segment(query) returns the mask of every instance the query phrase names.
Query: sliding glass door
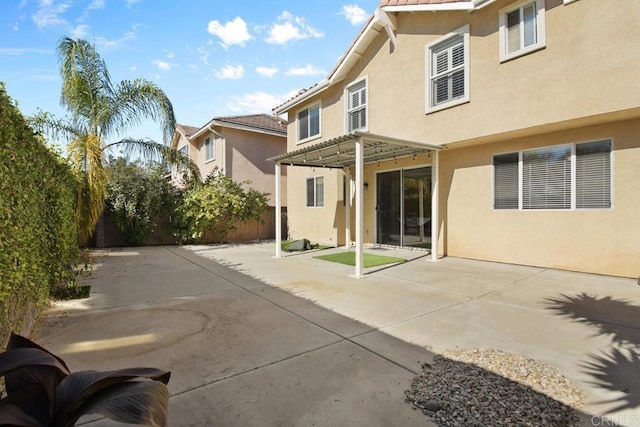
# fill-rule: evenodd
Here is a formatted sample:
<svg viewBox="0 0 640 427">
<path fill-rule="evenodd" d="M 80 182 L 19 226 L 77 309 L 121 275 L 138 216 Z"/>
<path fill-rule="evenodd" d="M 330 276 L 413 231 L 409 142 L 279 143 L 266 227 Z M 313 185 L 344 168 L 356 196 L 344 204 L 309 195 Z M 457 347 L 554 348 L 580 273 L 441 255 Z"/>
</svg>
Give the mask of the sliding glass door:
<svg viewBox="0 0 640 427">
<path fill-rule="evenodd" d="M 386 172 L 377 174 L 376 191 L 376 211 L 377 229 L 376 242 L 381 244 L 430 248 L 431 240 L 431 167 L 408 169 Z"/>
</svg>

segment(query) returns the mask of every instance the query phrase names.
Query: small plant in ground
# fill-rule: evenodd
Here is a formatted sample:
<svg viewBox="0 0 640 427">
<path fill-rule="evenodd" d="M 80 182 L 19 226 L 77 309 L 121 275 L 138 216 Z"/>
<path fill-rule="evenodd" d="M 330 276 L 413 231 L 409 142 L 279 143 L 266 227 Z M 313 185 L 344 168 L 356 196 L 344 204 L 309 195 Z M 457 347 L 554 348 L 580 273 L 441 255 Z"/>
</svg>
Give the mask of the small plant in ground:
<svg viewBox="0 0 640 427">
<path fill-rule="evenodd" d="M 167 413 L 169 394 L 166 386 L 170 377 L 170 372 L 152 368 L 134 368 L 103 372 L 89 371 L 71 373 L 63 360 L 24 337 L 12 334 L 6 352 L 0 354 L 0 375 L 5 378 L 6 395 L 0 399 L 0 425 L 17 426 L 73 426 L 83 415 L 98 414 L 122 423 L 162 426 L 167 425 Z"/>
</svg>

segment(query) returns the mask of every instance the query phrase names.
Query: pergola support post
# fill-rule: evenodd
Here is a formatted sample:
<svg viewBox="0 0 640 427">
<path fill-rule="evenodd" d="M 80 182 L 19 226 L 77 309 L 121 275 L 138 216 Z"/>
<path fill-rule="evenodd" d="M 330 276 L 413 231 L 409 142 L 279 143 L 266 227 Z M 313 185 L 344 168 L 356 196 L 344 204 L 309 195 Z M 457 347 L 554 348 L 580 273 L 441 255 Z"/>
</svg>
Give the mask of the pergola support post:
<svg viewBox="0 0 640 427">
<path fill-rule="evenodd" d="M 345 249 L 349 249 L 351 246 L 351 215 L 352 185 L 352 179 L 351 174 L 350 167 L 344 167 L 345 203 Z"/>
<path fill-rule="evenodd" d="M 281 258 L 282 235 L 281 206 L 281 163 L 276 161 L 275 166 L 275 226 L 276 230 L 275 243 L 276 244 L 275 251 L 275 258 Z"/>
<path fill-rule="evenodd" d="M 432 191 L 431 214 L 431 261 L 435 262 L 438 261 L 439 234 L 439 218 L 438 220 L 439 205 L 439 152 L 435 150 L 431 152 L 432 160 Z"/>
<path fill-rule="evenodd" d="M 363 263 L 363 206 L 364 176 L 363 167 L 364 163 L 363 156 L 363 145 L 362 138 L 357 138 L 355 141 L 355 169 L 356 175 L 355 198 L 355 220 L 356 224 L 355 273 L 355 278 L 361 278 L 364 272 Z"/>
</svg>

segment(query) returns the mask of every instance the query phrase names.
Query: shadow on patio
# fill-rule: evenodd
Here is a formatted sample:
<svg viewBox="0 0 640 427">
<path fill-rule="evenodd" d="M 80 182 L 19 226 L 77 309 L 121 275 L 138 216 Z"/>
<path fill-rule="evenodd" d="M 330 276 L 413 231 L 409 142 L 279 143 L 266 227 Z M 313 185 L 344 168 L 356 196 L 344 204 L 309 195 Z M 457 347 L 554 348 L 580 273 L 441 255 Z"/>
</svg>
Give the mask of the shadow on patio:
<svg viewBox="0 0 640 427">
<path fill-rule="evenodd" d="M 582 323 L 591 327 L 595 330 L 594 335 L 602 335 L 610 337 L 613 344 L 610 349 L 604 351 L 600 354 L 589 354 L 589 359 L 582 364 L 583 372 L 594 378 L 590 383 L 596 387 L 623 394 L 620 398 L 596 403 L 618 404 L 609 410 L 616 411 L 626 409 L 634 409 L 640 407 L 640 307 L 627 300 L 614 298 L 609 296 L 599 298 L 586 293 L 582 293 L 575 296 L 563 295 L 559 298 L 550 298 L 546 300 L 547 308 L 559 315 L 567 318 L 574 322 Z"/>
</svg>

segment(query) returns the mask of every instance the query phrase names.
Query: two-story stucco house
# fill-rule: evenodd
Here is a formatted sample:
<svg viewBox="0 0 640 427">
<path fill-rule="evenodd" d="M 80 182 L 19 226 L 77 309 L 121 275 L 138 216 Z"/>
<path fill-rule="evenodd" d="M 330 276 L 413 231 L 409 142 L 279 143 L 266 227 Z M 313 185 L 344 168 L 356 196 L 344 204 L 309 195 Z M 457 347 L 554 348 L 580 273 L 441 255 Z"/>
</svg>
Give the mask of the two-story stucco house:
<svg viewBox="0 0 640 427">
<path fill-rule="evenodd" d="M 286 173 L 280 174 L 277 185 L 272 162 L 265 159 L 286 153 L 287 147 L 286 137 L 287 129 L 287 121 L 268 114 L 255 114 L 223 117 L 215 117 L 200 128 L 178 124 L 173 139 L 172 146 L 184 152 L 196 163 L 203 179 L 216 169 L 220 172 L 238 182 L 250 181 L 250 186 L 261 192 L 269 193 L 268 203 L 270 208 L 263 216 L 263 223 L 252 223 L 244 224 L 225 238 L 229 241 L 243 241 L 259 239 L 271 239 L 275 237 L 275 222 L 282 224 L 281 217 L 283 213 L 281 208 L 276 220 L 275 197 L 276 187 L 286 189 Z M 184 186 L 184 171 L 173 167 L 171 173 L 171 182 L 177 187 Z M 281 200 L 281 206 L 286 206 L 286 195 Z M 286 237 L 286 225 L 283 231 Z"/>
<path fill-rule="evenodd" d="M 272 163 L 265 159 L 286 153 L 286 140 L 287 122 L 269 114 L 256 114 L 214 118 L 200 128 L 177 124 L 172 146 L 189 155 L 199 168 L 203 179 L 216 168 L 221 172 L 239 182 L 251 181 L 251 187 L 259 191 L 270 193 L 269 205 L 274 206 L 275 179 Z M 172 171 L 171 181 L 178 186 L 183 185 L 183 171 L 179 171 L 174 167 Z M 282 187 L 286 189 L 286 176 L 280 178 Z"/>
<path fill-rule="evenodd" d="M 288 223 L 291 236 L 335 245 L 356 244 L 356 276 L 362 275 L 362 244 L 429 247 L 434 260 L 443 255 L 632 277 L 640 275 L 640 78 L 636 75 L 640 59 L 640 0 L 384 0 L 327 78 L 274 110 L 274 114 L 288 114 L 288 153 L 275 157 L 277 174 L 288 165 Z"/>
</svg>

